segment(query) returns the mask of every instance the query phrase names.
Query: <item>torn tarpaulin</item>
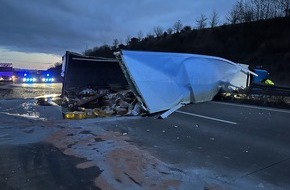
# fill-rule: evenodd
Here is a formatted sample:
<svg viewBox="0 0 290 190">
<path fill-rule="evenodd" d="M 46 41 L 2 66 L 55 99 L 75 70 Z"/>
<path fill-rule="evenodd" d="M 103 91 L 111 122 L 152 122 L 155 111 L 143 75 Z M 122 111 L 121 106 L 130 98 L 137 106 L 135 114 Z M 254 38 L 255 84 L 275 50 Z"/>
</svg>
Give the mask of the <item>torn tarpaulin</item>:
<svg viewBox="0 0 290 190">
<path fill-rule="evenodd" d="M 122 50 L 121 52 L 116 54 L 124 74 L 131 88 L 138 100 L 142 103 L 149 113 L 153 113 L 170 109 L 182 103 L 195 103 L 209 101 L 216 95 L 222 86 L 234 85 L 236 84 L 231 84 L 232 79 L 243 70 L 243 73 L 246 74 L 250 71 L 230 61 L 217 57 L 192 54 L 172 53 L 151 52 L 133 51 Z"/>
</svg>

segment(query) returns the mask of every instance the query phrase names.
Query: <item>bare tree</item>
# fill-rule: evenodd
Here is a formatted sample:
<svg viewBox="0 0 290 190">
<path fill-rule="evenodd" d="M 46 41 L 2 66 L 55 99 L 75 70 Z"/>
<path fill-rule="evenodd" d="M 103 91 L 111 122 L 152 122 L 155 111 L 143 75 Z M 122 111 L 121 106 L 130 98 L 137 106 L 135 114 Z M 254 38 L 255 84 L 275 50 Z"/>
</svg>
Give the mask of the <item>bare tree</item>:
<svg viewBox="0 0 290 190">
<path fill-rule="evenodd" d="M 144 36 L 142 31 L 139 31 L 137 35 L 139 41 L 141 41 L 143 39 L 143 35 Z"/>
<path fill-rule="evenodd" d="M 118 39 L 114 39 L 113 42 L 113 47 L 116 48 L 118 47 L 119 43 Z"/>
<path fill-rule="evenodd" d="M 147 32 L 146 38 L 150 39 L 154 38 L 154 34 L 153 36 L 150 32 L 148 34 Z"/>
<path fill-rule="evenodd" d="M 254 13 L 253 15 L 253 9 L 249 2 L 249 1 L 240 0 L 238 1 L 237 2 L 235 6 L 234 6 L 236 11 L 238 12 L 238 22 L 240 23 L 253 21 L 254 20 L 253 17 Z M 261 0 L 264 1 L 266 0 Z"/>
<path fill-rule="evenodd" d="M 131 36 L 129 34 L 126 38 L 126 45 L 130 45 L 129 44 L 131 40 Z"/>
<path fill-rule="evenodd" d="M 205 28 L 207 24 L 206 25 L 207 17 L 203 14 L 201 14 L 200 19 L 199 17 L 196 21 L 197 29 L 204 29 Z"/>
<path fill-rule="evenodd" d="M 260 20 L 263 16 L 262 11 L 262 7 L 261 0 L 251 0 L 251 3 L 253 7 L 254 13 L 254 19 L 256 20 Z"/>
<path fill-rule="evenodd" d="M 237 8 L 236 7 L 232 7 L 234 8 L 229 12 L 229 14 L 226 18 L 229 22 L 231 24 L 237 24 L 239 20 L 239 13 Z"/>
<path fill-rule="evenodd" d="M 168 28 L 167 31 L 168 34 L 172 34 L 173 30 L 172 28 Z"/>
<path fill-rule="evenodd" d="M 249 22 L 254 21 L 254 11 L 252 6 L 250 6 L 252 5 L 248 3 L 244 3 L 242 8 L 241 15 L 241 22 Z"/>
<path fill-rule="evenodd" d="M 278 0 L 278 4 L 280 11 L 281 11 L 283 16 L 285 16 L 285 17 L 290 15 L 290 0 Z"/>
<path fill-rule="evenodd" d="M 158 26 L 156 27 L 154 27 L 154 32 L 157 37 L 160 37 L 163 33 L 163 31 L 162 27 Z"/>
<path fill-rule="evenodd" d="M 210 15 L 210 19 L 209 23 L 211 28 L 213 28 L 217 26 L 219 22 L 219 18 L 218 13 L 214 10 L 213 9 L 211 16 Z"/>
<path fill-rule="evenodd" d="M 236 4 L 234 5 L 227 18 L 230 23 L 234 24 L 239 23 L 248 22 L 256 20 L 268 19 L 278 17 L 285 16 L 289 15 L 289 10 L 290 0 L 238 0 Z"/>
<path fill-rule="evenodd" d="M 174 24 L 173 29 L 177 32 L 175 33 L 179 33 L 181 30 L 183 26 L 180 20 L 179 20 Z"/>
<path fill-rule="evenodd" d="M 227 19 L 231 24 L 235 24 L 240 23 L 253 21 L 254 19 L 254 15 L 253 6 L 248 2 L 250 1 L 239 0 L 233 7 L 228 16 Z"/>
<path fill-rule="evenodd" d="M 264 13 L 264 18 L 262 19 L 267 19 L 276 17 L 275 11 L 276 13 L 275 7 L 275 5 L 274 7 L 276 1 L 270 0 L 265 0 L 263 1 L 262 2 L 262 6 Z"/>
<path fill-rule="evenodd" d="M 283 13 L 284 12 L 279 9 L 281 8 L 280 3 L 282 0 L 252 0 L 248 2 L 249 6 L 252 7 L 254 20 L 259 20 L 273 18 L 281 16 Z"/>
</svg>

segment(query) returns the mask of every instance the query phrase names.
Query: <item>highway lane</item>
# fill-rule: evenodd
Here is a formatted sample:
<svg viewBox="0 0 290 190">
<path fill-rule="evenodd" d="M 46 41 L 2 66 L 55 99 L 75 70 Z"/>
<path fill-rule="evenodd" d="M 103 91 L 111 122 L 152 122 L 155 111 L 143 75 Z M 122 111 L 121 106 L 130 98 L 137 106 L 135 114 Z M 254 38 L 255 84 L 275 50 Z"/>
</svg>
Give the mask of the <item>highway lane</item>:
<svg viewBox="0 0 290 190">
<path fill-rule="evenodd" d="M 289 110 L 285 110 L 254 106 L 242 105 L 219 102 L 209 102 L 205 103 L 186 105 L 165 119 L 157 119 L 158 115 L 154 115 L 147 117 L 130 119 L 126 119 L 114 122 L 102 122 L 102 128 L 108 131 L 113 130 L 117 130 L 131 138 L 129 142 L 135 144 L 143 149 L 148 151 L 158 159 L 172 165 L 171 169 L 180 174 L 175 177 L 185 183 L 178 189 L 204 189 L 207 185 L 215 184 L 221 189 L 290 189 L 290 184 L 289 180 L 290 174 L 290 131 Z M 47 88 L 40 84 L 16 84 L 11 86 L 1 86 L 0 93 L 3 93 L 2 99 L 19 98 L 31 98 L 53 92 L 60 93 L 61 85 L 50 84 Z M 1 138 L 5 139 L 9 137 L 3 129 Z M 16 121 L 17 125 L 24 125 L 22 120 Z M 6 109 L 4 102 L 0 106 L 2 109 Z M 99 126 L 94 128 L 98 131 Z M 9 105 L 14 102 L 10 100 Z M 85 123 L 90 120 L 84 120 Z M 34 135 L 30 133 L 26 135 Z"/>
<path fill-rule="evenodd" d="M 134 121 L 130 125 L 124 123 L 120 130 L 127 132 L 134 141 L 140 146 L 149 151 L 158 158 L 162 160 L 186 171 L 196 171 L 197 168 L 208 171 L 201 178 L 205 182 L 218 184 L 229 189 L 290 189 L 290 184 L 289 180 L 290 174 L 290 129 L 290 111 L 270 108 L 234 104 L 218 102 L 207 102 L 209 103 L 193 104 L 183 107 L 164 120 L 157 119 L 153 116 Z"/>
<path fill-rule="evenodd" d="M 29 98 L 34 98 L 40 96 L 51 94 L 61 94 L 62 84 L 63 83 L 16 83 L 14 84 L 0 84 L 0 99 L 10 99 Z"/>
</svg>

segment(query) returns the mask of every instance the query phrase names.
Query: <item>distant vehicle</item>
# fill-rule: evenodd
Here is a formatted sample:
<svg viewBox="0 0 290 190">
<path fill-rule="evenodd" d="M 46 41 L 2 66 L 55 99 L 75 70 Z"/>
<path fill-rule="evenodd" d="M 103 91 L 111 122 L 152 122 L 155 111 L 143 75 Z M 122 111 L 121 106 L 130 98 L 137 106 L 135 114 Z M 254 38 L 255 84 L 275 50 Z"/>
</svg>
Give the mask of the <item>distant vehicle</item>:
<svg viewBox="0 0 290 190">
<path fill-rule="evenodd" d="M 52 73 L 46 71 L 40 70 L 26 69 L 14 68 L 14 74 L 15 78 L 14 79 L 14 83 L 50 83 L 54 83 L 58 82 L 57 80 Z"/>
<path fill-rule="evenodd" d="M 36 74 L 28 73 L 24 73 L 22 77 L 22 81 L 20 82 L 29 83 L 51 83 L 56 82 L 54 78 L 55 77 L 53 77 L 49 74 Z"/>
<path fill-rule="evenodd" d="M 12 63 L 0 63 L 0 82 L 13 82 L 13 67 Z"/>
<path fill-rule="evenodd" d="M 20 82 L 28 83 L 32 83 L 39 82 L 38 77 L 36 75 L 24 73 L 22 77 L 22 81 Z"/>
<path fill-rule="evenodd" d="M 48 74 L 43 75 L 41 78 L 41 82 L 50 83 L 51 82 L 55 82 L 55 78 L 51 76 L 51 75 L 47 73 Z"/>
</svg>

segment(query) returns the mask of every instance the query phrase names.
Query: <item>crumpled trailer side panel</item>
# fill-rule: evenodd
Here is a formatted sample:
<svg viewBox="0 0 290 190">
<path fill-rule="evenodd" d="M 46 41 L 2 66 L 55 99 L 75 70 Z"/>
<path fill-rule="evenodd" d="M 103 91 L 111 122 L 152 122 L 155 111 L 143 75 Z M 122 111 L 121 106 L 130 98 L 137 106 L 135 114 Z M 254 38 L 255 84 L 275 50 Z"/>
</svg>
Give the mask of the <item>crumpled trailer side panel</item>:
<svg viewBox="0 0 290 190">
<path fill-rule="evenodd" d="M 211 101 L 216 94 L 217 94 L 221 87 L 227 87 L 235 84 L 231 84 L 231 82 L 236 75 L 240 74 L 242 70 L 247 75 L 248 70 L 230 61 L 218 57 L 198 55 L 194 54 L 150 52 L 134 51 L 122 50 L 119 55 L 119 62 L 132 89 L 134 89 L 136 96 L 139 97 L 149 113 L 153 113 L 170 109 L 182 103 L 196 103 L 208 101 Z"/>
</svg>

